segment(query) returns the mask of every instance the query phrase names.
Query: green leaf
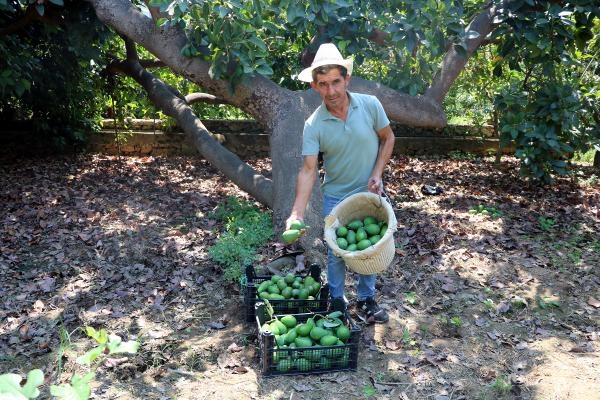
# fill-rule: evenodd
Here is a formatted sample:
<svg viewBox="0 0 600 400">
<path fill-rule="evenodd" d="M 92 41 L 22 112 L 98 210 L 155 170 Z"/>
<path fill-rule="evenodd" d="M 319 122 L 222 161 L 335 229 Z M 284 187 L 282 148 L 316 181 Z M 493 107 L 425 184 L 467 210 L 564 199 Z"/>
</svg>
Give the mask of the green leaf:
<svg viewBox="0 0 600 400">
<path fill-rule="evenodd" d="M 2 399 L 15 400 L 24 400 L 29 399 L 22 393 L 22 389 L 20 385 L 22 378 L 20 375 L 14 374 L 4 374 L 0 376 L 0 394 Z"/>
<path fill-rule="evenodd" d="M 266 52 L 267 48 L 264 42 L 259 38 L 255 36 L 251 36 L 249 40 L 252 43 L 257 47 L 262 50 Z"/>
<path fill-rule="evenodd" d="M 266 65 L 260 65 L 254 70 L 258 73 L 264 76 L 269 76 L 273 75 L 274 71 L 273 70 L 270 66 Z"/>
<path fill-rule="evenodd" d="M 77 358 L 76 361 L 77 363 L 90 366 L 105 350 L 107 346 L 103 344 L 101 345 L 96 347 L 90 350 L 83 355 Z"/>
<path fill-rule="evenodd" d="M 64 4 L 63 0 L 48 0 L 52 3 L 59 6 L 64 6 Z"/>
<path fill-rule="evenodd" d="M 303 8 L 302 8 L 297 4 L 293 4 L 288 7 L 287 12 L 287 21 L 292 24 L 296 23 L 296 19 L 300 20 L 305 17 L 305 12 Z"/>
<path fill-rule="evenodd" d="M 117 353 L 135 353 L 139 350 L 140 343 L 136 341 L 132 341 L 122 342 L 122 339 L 117 335 L 109 335 L 109 341 L 107 345 L 110 354 Z"/>
<path fill-rule="evenodd" d="M 44 381 L 44 376 L 43 372 L 39 369 L 35 369 L 30 371 L 27 375 L 27 381 L 23 387 L 22 391 L 25 396 L 29 398 L 36 398 L 40 393 L 38 389 L 38 386 L 42 385 Z"/>
<path fill-rule="evenodd" d="M 537 32 L 533 31 L 526 31 L 524 34 L 524 36 L 530 43 L 535 44 L 538 42 L 539 38 Z"/>
<path fill-rule="evenodd" d="M 331 328 L 340 326 L 343 323 L 339 320 L 326 320 L 323 324 L 324 327 L 327 328 Z"/>
<path fill-rule="evenodd" d="M 340 311 L 335 311 L 327 315 L 327 318 L 332 319 L 341 317 L 344 314 Z"/>
<path fill-rule="evenodd" d="M 59 386 L 53 384 L 50 389 L 50 393 L 54 396 L 64 400 L 85 400 L 89 399 L 91 392 L 90 382 L 94 379 L 95 375 L 92 371 L 84 376 L 74 375 L 73 376 L 70 384 L 63 384 Z"/>
<path fill-rule="evenodd" d="M 267 313 L 269 317 L 269 319 L 273 319 L 274 311 L 274 310 L 268 299 L 265 299 L 264 302 L 266 306 Z"/>
<path fill-rule="evenodd" d="M 17 374 L 6 374 L 0 375 L 0 398 L 4 400 L 11 400 L 34 399 L 38 397 L 40 393 L 37 386 L 43 385 L 44 377 L 42 370 L 34 369 L 27 374 L 27 381 L 22 388 L 20 384 L 22 380 L 21 376 Z"/>
<path fill-rule="evenodd" d="M 90 326 L 86 326 L 85 329 L 86 334 L 100 344 L 106 344 L 108 341 L 108 334 L 106 330 L 105 329 L 101 329 L 98 331 L 94 328 Z"/>
</svg>

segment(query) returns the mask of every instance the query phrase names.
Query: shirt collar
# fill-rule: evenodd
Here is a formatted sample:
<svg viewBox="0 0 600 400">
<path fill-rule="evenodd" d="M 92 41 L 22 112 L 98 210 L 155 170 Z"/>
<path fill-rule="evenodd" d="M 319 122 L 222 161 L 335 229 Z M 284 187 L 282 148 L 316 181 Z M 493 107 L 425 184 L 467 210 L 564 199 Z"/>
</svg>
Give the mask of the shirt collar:
<svg viewBox="0 0 600 400">
<path fill-rule="evenodd" d="M 337 120 L 338 118 L 332 115 L 327 109 L 323 101 L 322 101 L 319 112 L 319 119 L 324 120 L 335 119 Z M 349 100 L 349 110 L 351 109 L 355 109 L 358 105 L 353 95 L 350 91 L 345 92 L 348 94 Z"/>
</svg>

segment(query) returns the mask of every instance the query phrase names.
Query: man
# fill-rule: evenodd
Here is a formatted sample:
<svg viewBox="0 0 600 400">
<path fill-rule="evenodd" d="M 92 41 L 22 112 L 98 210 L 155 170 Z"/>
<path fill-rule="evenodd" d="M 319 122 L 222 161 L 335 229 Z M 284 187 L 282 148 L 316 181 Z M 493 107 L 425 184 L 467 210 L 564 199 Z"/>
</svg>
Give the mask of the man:
<svg viewBox="0 0 600 400">
<path fill-rule="evenodd" d="M 383 193 L 382 173 L 392 154 L 394 143 L 394 135 L 387 117 L 379 100 L 373 96 L 347 92 L 353 66 L 352 59 L 344 59 L 334 44 L 328 43 L 320 46 L 310 67 L 303 70 L 298 77 L 301 81 L 310 82 L 312 88 L 320 94 L 323 102 L 305 122 L 302 147 L 303 163 L 297 178 L 295 199 L 287 224 L 288 229 L 292 220 L 303 220 L 304 215 L 318 171 L 318 154 L 322 153 L 325 173 L 322 185 L 324 198 L 323 209 L 324 216 L 328 215 L 336 204 L 352 194 L 366 190 L 378 194 Z M 356 310 L 367 322 L 387 323 L 389 317 L 385 310 L 381 309 L 375 300 L 375 289 L 376 275 L 358 275 Z M 346 304 L 344 289 L 346 267 L 342 259 L 337 258 L 329 248 L 327 273 L 332 309 L 345 310 Z"/>
</svg>

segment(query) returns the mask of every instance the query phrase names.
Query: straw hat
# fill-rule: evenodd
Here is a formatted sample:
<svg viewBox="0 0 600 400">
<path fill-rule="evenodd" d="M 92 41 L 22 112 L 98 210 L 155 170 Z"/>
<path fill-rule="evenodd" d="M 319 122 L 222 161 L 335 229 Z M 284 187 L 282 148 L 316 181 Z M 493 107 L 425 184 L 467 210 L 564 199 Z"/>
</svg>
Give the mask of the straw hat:
<svg viewBox="0 0 600 400">
<path fill-rule="evenodd" d="M 325 65 L 339 65 L 344 67 L 348 70 L 348 75 L 352 75 L 353 63 L 352 58 L 344 59 L 338 49 L 333 43 L 325 43 L 320 46 L 310 67 L 306 68 L 299 73 L 298 79 L 305 82 L 313 82 L 312 71 L 316 68 Z"/>
</svg>

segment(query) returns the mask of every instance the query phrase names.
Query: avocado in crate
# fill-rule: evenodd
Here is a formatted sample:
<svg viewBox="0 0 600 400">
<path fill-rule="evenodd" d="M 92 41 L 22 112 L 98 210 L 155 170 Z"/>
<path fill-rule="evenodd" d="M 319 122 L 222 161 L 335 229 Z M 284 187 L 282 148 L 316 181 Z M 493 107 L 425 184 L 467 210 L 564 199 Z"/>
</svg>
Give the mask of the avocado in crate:
<svg viewBox="0 0 600 400">
<path fill-rule="evenodd" d="M 274 314 L 270 303 L 256 303 L 256 319 L 258 330 L 261 370 L 264 376 L 303 374 L 314 374 L 338 371 L 356 371 L 358 362 L 358 345 L 361 329 L 355 326 L 349 317 L 340 312 L 326 313 Z"/>
<path fill-rule="evenodd" d="M 311 312 L 327 310 L 329 289 L 327 284 L 323 284 L 321 280 L 321 268 L 315 264 L 311 264 L 309 273 L 303 276 L 290 273 L 267 275 L 257 275 L 253 266 L 247 266 L 246 271 L 246 281 L 242 286 L 246 319 L 246 322 L 253 322 L 255 318 L 255 304 L 261 301 L 268 300 L 277 314 L 287 314 Z"/>
</svg>

